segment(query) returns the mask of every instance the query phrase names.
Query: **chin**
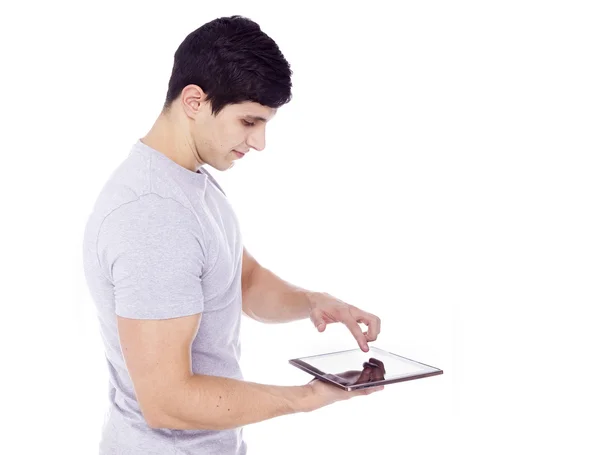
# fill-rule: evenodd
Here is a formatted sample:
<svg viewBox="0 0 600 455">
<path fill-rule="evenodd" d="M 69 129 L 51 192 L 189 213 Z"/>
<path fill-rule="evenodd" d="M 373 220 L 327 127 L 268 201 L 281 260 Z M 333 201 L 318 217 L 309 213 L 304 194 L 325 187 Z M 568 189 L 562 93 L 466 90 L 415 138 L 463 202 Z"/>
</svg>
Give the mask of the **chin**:
<svg viewBox="0 0 600 455">
<path fill-rule="evenodd" d="M 224 163 L 217 166 L 211 166 L 213 167 L 219 171 L 223 172 L 229 170 L 227 169 L 231 169 L 235 164 L 235 162 L 232 162 L 228 163 Z"/>
</svg>

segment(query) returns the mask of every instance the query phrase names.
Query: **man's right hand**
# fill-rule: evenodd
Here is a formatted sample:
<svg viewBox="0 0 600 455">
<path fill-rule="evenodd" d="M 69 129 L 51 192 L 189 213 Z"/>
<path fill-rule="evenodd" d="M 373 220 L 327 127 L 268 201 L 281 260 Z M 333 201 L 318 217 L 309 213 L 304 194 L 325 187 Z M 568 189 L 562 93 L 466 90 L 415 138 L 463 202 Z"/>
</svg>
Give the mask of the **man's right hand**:
<svg viewBox="0 0 600 455">
<path fill-rule="evenodd" d="M 382 391 L 385 386 L 380 386 L 354 391 L 347 391 L 336 386 L 330 384 L 322 380 L 316 378 L 306 385 L 309 391 L 305 406 L 303 406 L 305 412 L 310 412 L 325 406 L 335 403 L 335 402 L 347 400 L 354 397 L 369 395 L 375 392 Z"/>
<path fill-rule="evenodd" d="M 335 403 L 335 402 L 347 400 L 354 397 L 368 395 L 375 392 L 383 390 L 385 386 L 381 386 L 353 391 L 350 392 L 333 385 L 329 384 L 322 380 L 318 379 L 313 379 L 307 386 L 310 391 L 305 410 L 307 412 L 313 411 L 322 407 Z"/>
</svg>

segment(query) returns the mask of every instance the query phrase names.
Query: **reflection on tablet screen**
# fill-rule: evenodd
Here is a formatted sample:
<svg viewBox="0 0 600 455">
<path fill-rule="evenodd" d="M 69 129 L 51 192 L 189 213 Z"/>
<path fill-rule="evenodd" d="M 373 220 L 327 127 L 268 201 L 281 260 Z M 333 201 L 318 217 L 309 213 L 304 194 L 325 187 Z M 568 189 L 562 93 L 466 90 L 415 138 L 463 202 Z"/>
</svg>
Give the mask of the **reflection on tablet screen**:
<svg viewBox="0 0 600 455">
<path fill-rule="evenodd" d="M 385 367 L 382 361 L 373 357 L 363 363 L 361 370 L 349 370 L 334 374 L 324 374 L 324 377 L 331 379 L 334 381 L 347 386 L 351 385 L 360 384 L 378 381 L 385 379 Z"/>
<path fill-rule="evenodd" d="M 296 359 L 291 362 L 306 370 L 345 387 L 350 387 L 358 385 L 382 381 L 388 382 L 429 376 L 444 373 L 439 369 L 371 346 L 370 352 L 365 353 L 358 349 L 306 357 Z"/>
</svg>

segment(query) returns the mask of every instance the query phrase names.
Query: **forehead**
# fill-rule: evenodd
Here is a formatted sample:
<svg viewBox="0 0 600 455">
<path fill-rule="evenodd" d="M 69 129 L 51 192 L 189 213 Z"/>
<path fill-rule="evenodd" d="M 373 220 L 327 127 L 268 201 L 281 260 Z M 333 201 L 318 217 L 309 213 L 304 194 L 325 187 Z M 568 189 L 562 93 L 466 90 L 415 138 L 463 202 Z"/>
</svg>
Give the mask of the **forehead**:
<svg viewBox="0 0 600 455">
<path fill-rule="evenodd" d="M 232 113 L 243 117 L 249 117 L 259 121 L 268 121 L 274 117 L 278 109 L 268 107 L 255 102 L 244 102 L 230 105 Z"/>
</svg>

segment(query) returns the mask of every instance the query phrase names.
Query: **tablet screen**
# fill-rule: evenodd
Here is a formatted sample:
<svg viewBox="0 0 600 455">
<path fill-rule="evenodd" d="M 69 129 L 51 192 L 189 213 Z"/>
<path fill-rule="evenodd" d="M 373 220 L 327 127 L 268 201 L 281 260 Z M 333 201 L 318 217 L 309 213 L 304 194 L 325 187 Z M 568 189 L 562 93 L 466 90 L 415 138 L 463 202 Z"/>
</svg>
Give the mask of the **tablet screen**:
<svg viewBox="0 0 600 455">
<path fill-rule="evenodd" d="M 370 351 L 366 353 L 358 349 L 306 357 L 290 360 L 291 364 L 307 372 L 347 390 L 353 390 L 432 376 L 442 374 L 443 370 L 370 346 Z"/>
</svg>

